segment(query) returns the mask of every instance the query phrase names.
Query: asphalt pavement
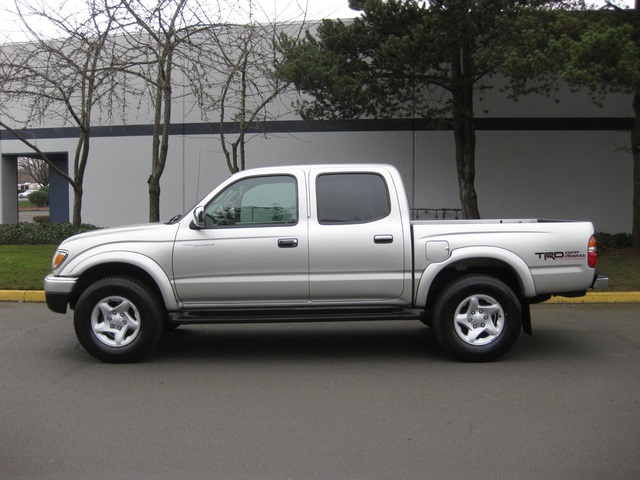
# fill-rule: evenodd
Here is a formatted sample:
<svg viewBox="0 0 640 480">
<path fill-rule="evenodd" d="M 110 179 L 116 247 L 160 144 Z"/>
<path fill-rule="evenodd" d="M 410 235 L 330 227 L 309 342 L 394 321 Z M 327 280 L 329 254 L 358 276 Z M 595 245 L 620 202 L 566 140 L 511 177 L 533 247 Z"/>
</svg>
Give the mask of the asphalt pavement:
<svg viewBox="0 0 640 480">
<path fill-rule="evenodd" d="M 21 222 L 29 222 L 29 223 L 34 221 L 34 217 L 41 216 L 49 216 L 49 207 L 44 208 L 40 208 L 34 207 L 36 208 L 20 208 L 18 211 L 18 221 Z"/>
<path fill-rule="evenodd" d="M 0 479 L 461 479 L 580 479 L 637 480 L 640 473 L 640 304 L 539 305 L 533 308 L 533 337 L 521 336 L 513 349 L 499 361 L 483 364 L 468 364 L 451 361 L 438 347 L 429 329 L 416 322 L 389 322 L 195 326 L 182 327 L 164 336 L 156 351 L 145 362 L 127 365 L 101 364 L 78 347 L 70 316 L 51 313 L 42 303 L 0 303 Z"/>
</svg>

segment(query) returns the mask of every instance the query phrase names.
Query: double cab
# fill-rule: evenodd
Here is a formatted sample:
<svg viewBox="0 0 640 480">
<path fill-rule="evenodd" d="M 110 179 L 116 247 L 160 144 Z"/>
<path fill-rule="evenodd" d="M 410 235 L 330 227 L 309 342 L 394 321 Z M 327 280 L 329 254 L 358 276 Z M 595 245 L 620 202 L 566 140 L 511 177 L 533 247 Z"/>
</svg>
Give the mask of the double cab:
<svg viewBox="0 0 640 480">
<path fill-rule="evenodd" d="M 53 258 L 53 272 L 44 279 L 47 304 L 53 312 L 66 313 L 68 307 L 74 310 L 75 333 L 86 352 L 105 362 L 128 362 L 138 360 L 153 349 L 164 330 L 185 324 L 251 322 L 386 320 L 413 320 L 425 322 L 445 351 L 463 361 L 488 361 L 500 357 L 512 347 L 522 331 L 531 334 L 530 304 L 548 300 L 552 295 L 583 296 L 589 288 L 606 288 L 608 277 L 596 273 L 596 245 L 592 223 L 524 219 L 413 221 L 401 174 L 391 165 L 356 164 L 275 167 L 247 170 L 233 175 L 198 203 L 190 212 L 167 223 L 103 229 L 74 236 L 62 242 Z"/>
</svg>

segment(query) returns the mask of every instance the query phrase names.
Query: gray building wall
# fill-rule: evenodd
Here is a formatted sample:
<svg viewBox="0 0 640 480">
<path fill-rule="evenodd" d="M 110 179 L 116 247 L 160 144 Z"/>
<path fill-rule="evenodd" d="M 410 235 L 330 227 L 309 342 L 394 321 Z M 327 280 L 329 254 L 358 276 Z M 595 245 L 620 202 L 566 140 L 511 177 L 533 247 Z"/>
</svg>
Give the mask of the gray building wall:
<svg viewBox="0 0 640 480">
<path fill-rule="evenodd" d="M 631 231 L 632 171 L 631 153 L 622 149 L 629 144 L 629 132 L 616 130 L 616 118 L 631 124 L 631 96 L 610 95 L 603 108 L 595 107 L 587 95 L 563 92 L 559 103 L 541 96 L 530 96 L 518 102 L 508 101 L 495 89 L 478 104 L 477 161 L 476 185 L 481 215 L 485 218 L 547 218 L 589 220 L 595 223 L 597 230 L 614 233 Z M 303 123 L 295 114 L 285 115 L 290 130 L 252 137 L 247 146 L 247 167 L 304 163 L 384 162 L 396 165 L 403 174 L 412 206 L 418 208 L 452 208 L 460 206 L 455 165 L 453 132 L 407 127 L 399 132 L 394 122 L 375 124 L 375 131 L 366 131 L 371 125 L 363 122 L 353 131 L 342 131 L 335 126 Z M 84 184 L 83 222 L 106 226 L 145 222 L 148 217 L 147 178 L 150 172 L 151 138 L 142 128 L 139 135 L 130 135 L 147 124 L 148 119 L 135 117 L 127 128 L 109 128 L 94 136 Z M 167 166 L 162 179 L 161 216 L 167 219 L 188 209 L 229 174 L 216 134 L 172 134 Z M 56 133 L 33 132 L 42 151 L 68 153 L 71 165 L 75 146 L 73 129 Z M 0 188 L 5 190 L 14 184 L 4 176 L 14 174 L 5 159 L 26 152 L 26 147 L 5 133 L 0 141 L 0 152 L 3 156 L 3 178 Z M 201 121 L 188 104 L 188 98 L 175 105 L 173 121 L 177 126 Z M 15 221 L 10 214 L 13 208 L 4 192 L 0 193 L 4 223 Z M 71 209 L 73 192 L 69 188 L 67 209 Z M 288 101 L 284 100 L 273 109 L 285 109 Z"/>
</svg>

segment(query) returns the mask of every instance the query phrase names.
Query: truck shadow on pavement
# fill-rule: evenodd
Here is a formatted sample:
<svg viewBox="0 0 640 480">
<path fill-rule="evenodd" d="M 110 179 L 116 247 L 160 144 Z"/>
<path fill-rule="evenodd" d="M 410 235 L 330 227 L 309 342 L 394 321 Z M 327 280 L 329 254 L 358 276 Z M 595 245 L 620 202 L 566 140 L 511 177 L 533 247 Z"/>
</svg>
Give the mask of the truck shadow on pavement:
<svg viewBox="0 0 640 480">
<path fill-rule="evenodd" d="M 358 322 L 346 324 L 291 324 L 183 326 L 165 334 L 149 360 L 154 361 L 185 359 L 226 359 L 262 361 L 269 360 L 300 360 L 329 359 L 352 360 L 415 359 L 448 360 L 428 328 L 416 322 L 391 325 L 387 322 L 372 323 Z"/>
<path fill-rule="evenodd" d="M 510 357 L 517 357 L 519 361 L 532 360 L 543 358 L 551 362 L 564 361 L 598 361 L 600 348 L 594 341 L 593 337 L 585 333 L 580 334 L 574 331 L 565 329 L 561 326 L 554 328 L 536 328 L 534 325 L 533 336 L 522 334 L 513 348 L 506 356 Z"/>
<path fill-rule="evenodd" d="M 414 360 L 436 362 L 449 362 L 454 361 L 438 344 L 431 330 L 417 322 L 398 323 L 394 322 L 359 323 L 239 325 L 184 326 L 166 333 L 148 360 L 152 362 L 180 360 L 244 360 L 257 361 L 280 360 L 340 360 L 359 361 Z M 568 360 L 594 359 L 594 351 L 588 337 L 583 338 L 559 329 L 538 329 L 532 337 L 522 334 L 513 348 L 503 357 L 496 361 L 525 362 L 543 357 L 551 361 Z"/>
</svg>

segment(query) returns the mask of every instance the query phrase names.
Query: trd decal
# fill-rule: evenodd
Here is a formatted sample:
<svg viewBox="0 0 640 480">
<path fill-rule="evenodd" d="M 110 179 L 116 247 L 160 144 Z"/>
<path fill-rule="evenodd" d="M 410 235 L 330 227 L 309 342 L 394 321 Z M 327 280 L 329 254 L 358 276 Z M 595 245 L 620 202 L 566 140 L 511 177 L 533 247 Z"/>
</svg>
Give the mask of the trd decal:
<svg viewBox="0 0 640 480">
<path fill-rule="evenodd" d="M 535 254 L 539 259 L 547 261 L 548 260 L 566 260 L 581 259 L 586 258 L 586 254 L 579 251 L 566 251 L 564 252 L 560 251 L 558 252 L 536 252 Z"/>
</svg>

